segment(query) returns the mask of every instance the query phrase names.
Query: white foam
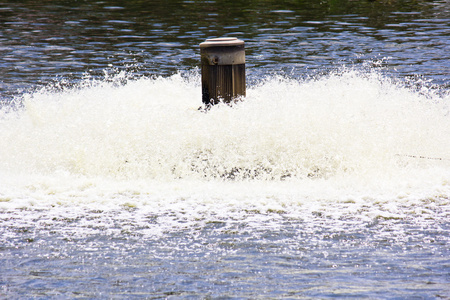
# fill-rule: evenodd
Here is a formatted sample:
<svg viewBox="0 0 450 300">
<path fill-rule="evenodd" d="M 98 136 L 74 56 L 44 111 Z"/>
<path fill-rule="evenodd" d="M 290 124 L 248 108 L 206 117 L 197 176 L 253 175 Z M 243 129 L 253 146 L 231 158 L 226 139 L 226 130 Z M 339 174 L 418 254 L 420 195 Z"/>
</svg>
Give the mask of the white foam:
<svg viewBox="0 0 450 300">
<path fill-rule="evenodd" d="M 124 85 L 110 80 L 96 82 L 88 80 L 76 87 L 58 90 L 46 89 L 22 96 L 24 108 L 16 112 L 3 111 L 0 120 L 0 206 L 5 209 L 25 207 L 86 207 L 94 209 L 120 209 L 135 207 L 147 212 L 178 211 L 197 216 L 211 210 L 228 215 L 247 209 L 293 212 L 321 210 L 340 216 L 364 211 L 363 206 L 368 203 L 374 208 L 362 214 L 371 219 L 382 206 L 382 214 L 406 213 L 400 207 L 406 203 L 409 211 L 414 202 L 430 199 L 447 202 L 450 194 L 450 124 L 448 92 L 437 94 L 429 90 L 412 90 L 374 72 L 345 71 L 305 81 L 273 77 L 248 89 L 245 101 L 234 106 L 218 105 L 206 113 L 199 111 L 201 92 L 198 75 L 128 80 Z M 331 210 L 335 203 L 348 208 L 346 212 Z M 394 208 L 388 206 L 389 201 L 393 201 Z"/>
</svg>

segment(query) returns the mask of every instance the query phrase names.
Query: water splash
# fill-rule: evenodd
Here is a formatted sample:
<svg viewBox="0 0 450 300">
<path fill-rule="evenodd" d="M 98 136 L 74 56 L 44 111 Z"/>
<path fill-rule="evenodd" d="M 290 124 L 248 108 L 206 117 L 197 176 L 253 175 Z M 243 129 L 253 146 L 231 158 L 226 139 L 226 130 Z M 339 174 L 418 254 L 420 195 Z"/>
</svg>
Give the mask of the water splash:
<svg viewBox="0 0 450 300">
<path fill-rule="evenodd" d="M 249 87 L 245 101 L 233 106 L 218 105 L 206 113 L 199 111 L 201 92 L 198 72 L 164 78 L 128 78 L 123 73 L 104 80 L 87 79 L 78 85 L 70 87 L 49 88 L 23 95 L 23 108 L 14 112 L 3 110 L 0 120 L 0 172 L 4 206 L 21 206 L 22 202 L 34 205 L 45 203 L 69 204 L 92 203 L 109 206 L 115 203 L 120 207 L 128 203 L 132 206 L 161 205 L 168 209 L 183 207 L 181 199 L 196 199 L 191 209 L 202 203 L 219 199 L 236 208 L 235 198 L 242 205 L 266 202 L 262 209 L 277 211 L 303 201 L 344 201 L 403 199 L 411 200 L 433 198 L 448 199 L 450 182 L 450 123 L 447 92 L 422 89 L 418 91 L 375 72 L 345 70 L 324 76 L 302 80 L 273 76 Z"/>
<path fill-rule="evenodd" d="M 17 170 L 31 170 L 45 173 L 60 170 L 87 175 L 135 178 L 191 178 L 262 179 L 277 180 L 289 178 L 328 177 L 346 173 L 361 175 L 373 172 L 390 173 L 392 169 L 405 168 L 409 165 L 428 165 L 431 161 L 406 159 L 414 156 L 445 158 L 450 157 L 448 141 L 450 137 L 447 99 L 410 90 L 375 73 L 361 74 L 355 71 L 348 71 L 312 80 L 302 81 L 273 77 L 249 89 L 246 100 L 235 107 L 218 106 L 205 115 L 198 111 L 200 92 L 197 78 L 176 75 L 169 78 L 144 78 L 128 82 L 123 74 L 101 81 L 85 81 L 76 87 L 54 91 L 46 89 L 23 96 L 24 109 L 15 114 L 4 114 L 1 121 L 2 133 L 2 165 Z"/>
</svg>

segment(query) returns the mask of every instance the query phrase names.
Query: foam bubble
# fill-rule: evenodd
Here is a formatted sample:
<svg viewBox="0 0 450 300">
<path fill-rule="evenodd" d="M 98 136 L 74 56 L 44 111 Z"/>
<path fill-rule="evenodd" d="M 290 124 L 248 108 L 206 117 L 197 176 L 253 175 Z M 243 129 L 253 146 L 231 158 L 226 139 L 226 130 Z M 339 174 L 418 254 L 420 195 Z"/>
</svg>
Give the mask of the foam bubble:
<svg viewBox="0 0 450 300">
<path fill-rule="evenodd" d="M 429 89 L 416 90 L 373 72 L 348 70 L 312 79 L 298 80 L 274 76 L 248 88 L 246 100 L 233 106 L 218 105 L 206 113 L 199 111 L 201 95 L 200 81 L 197 74 L 183 76 L 179 74 L 166 78 L 143 78 L 128 80 L 121 75 L 115 80 L 93 81 L 89 79 L 75 87 L 58 89 L 48 88 L 22 96 L 23 109 L 14 112 L 3 110 L 0 120 L 0 173 L 2 180 L 2 207 L 15 207 L 45 204 L 146 207 L 179 207 L 188 202 L 192 210 L 200 203 L 209 207 L 211 202 L 225 201 L 226 210 L 247 205 L 275 211 L 310 201 L 357 202 L 367 198 L 375 201 L 435 198 L 448 198 L 450 177 L 450 123 L 447 91 L 436 93 Z"/>
</svg>

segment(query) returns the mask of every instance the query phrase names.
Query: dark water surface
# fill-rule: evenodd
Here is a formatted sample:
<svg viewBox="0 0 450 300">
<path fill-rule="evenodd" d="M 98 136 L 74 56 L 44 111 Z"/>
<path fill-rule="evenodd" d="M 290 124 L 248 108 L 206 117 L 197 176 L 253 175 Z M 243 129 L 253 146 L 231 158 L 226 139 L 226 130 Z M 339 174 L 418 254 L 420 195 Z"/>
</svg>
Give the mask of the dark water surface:
<svg viewBox="0 0 450 300">
<path fill-rule="evenodd" d="M 205 1 L 90 1 L 82 0 L 0 1 L 0 106 L 25 103 L 16 114 L 0 111 L 0 298 L 13 299 L 79 298 L 84 299 L 122 298 L 255 299 L 317 299 L 340 298 L 369 299 L 450 299 L 450 134 L 449 130 L 450 2 L 409 0 Z M 202 103 L 199 82 L 199 43 L 210 37 L 233 36 L 245 40 L 248 81 L 248 101 L 233 111 L 222 108 L 204 115 L 195 110 Z M 264 170 L 275 179 L 224 181 L 216 178 L 239 163 L 251 170 Z"/>
<path fill-rule="evenodd" d="M 181 70 L 191 69 L 199 65 L 198 44 L 208 38 L 224 36 L 234 36 L 246 40 L 247 62 L 251 78 L 283 71 L 296 76 L 311 74 L 312 70 L 326 71 L 340 64 L 359 64 L 387 59 L 382 65 L 395 70 L 402 76 L 423 76 L 437 84 L 448 86 L 450 35 L 449 21 L 450 10 L 448 1 L 271 1 L 47 1 L 25 1 L 1 1 L 0 6 L 0 96 L 15 94 L 18 89 L 27 89 L 36 85 L 47 84 L 57 78 L 64 78 L 71 82 L 79 81 L 85 74 L 102 75 L 105 70 L 112 67 L 147 75 L 169 75 Z"/>
</svg>

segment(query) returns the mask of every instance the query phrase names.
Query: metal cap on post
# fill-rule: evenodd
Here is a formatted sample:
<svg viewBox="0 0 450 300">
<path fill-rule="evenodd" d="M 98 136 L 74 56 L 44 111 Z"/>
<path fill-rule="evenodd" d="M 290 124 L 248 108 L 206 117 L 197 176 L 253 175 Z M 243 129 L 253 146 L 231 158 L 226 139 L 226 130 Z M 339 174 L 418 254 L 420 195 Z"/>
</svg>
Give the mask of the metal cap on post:
<svg viewBox="0 0 450 300">
<path fill-rule="evenodd" d="M 244 41 L 234 38 L 216 38 L 214 39 L 208 39 L 204 42 L 200 44 L 201 55 L 202 91 L 202 101 L 207 105 L 216 104 L 222 101 L 228 103 L 237 98 L 246 94 L 245 71 L 245 45 Z"/>
</svg>

